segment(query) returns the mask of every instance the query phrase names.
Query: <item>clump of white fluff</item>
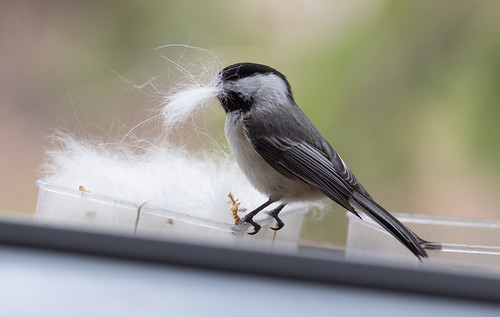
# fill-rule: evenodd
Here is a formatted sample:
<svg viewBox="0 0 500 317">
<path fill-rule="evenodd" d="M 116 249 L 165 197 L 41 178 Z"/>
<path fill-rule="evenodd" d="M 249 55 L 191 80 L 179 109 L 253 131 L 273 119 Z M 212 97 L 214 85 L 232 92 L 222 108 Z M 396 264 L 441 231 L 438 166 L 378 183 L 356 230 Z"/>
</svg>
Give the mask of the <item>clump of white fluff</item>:
<svg viewBox="0 0 500 317">
<path fill-rule="evenodd" d="M 173 133 L 179 133 L 178 126 L 192 116 L 196 110 L 202 110 L 205 106 L 209 105 L 209 101 L 220 92 L 221 88 L 219 79 L 216 75 L 221 68 L 221 64 L 218 58 L 213 52 L 190 46 L 186 46 L 185 48 L 200 50 L 208 55 L 209 61 L 194 65 L 194 70 L 188 69 L 187 66 L 183 66 L 180 62 L 176 62 L 164 56 L 163 57 L 175 65 L 177 70 L 181 73 L 183 77 L 181 81 L 174 86 L 169 93 L 164 95 L 162 102 L 161 114 L 164 131 L 168 139 L 168 134 Z M 159 48 L 169 47 L 173 45 L 166 45 Z"/>
<path fill-rule="evenodd" d="M 230 192 L 242 202 L 242 206 L 252 207 L 261 204 L 266 198 L 260 194 L 250 185 L 241 171 L 231 158 L 221 153 L 207 153 L 191 154 L 181 149 L 163 145 L 146 144 L 140 147 L 120 144 L 109 144 L 105 146 L 100 143 L 86 140 L 77 140 L 66 134 L 59 134 L 54 138 L 59 145 L 57 149 L 47 152 L 49 160 L 45 166 L 45 182 L 77 190 L 81 186 L 90 192 L 139 204 L 146 202 L 150 205 L 208 219 L 229 223 L 234 222 L 227 196 Z"/>
<path fill-rule="evenodd" d="M 198 87 L 193 87 L 186 90 L 179 91 L 172 95 L 167 96 L 164 101 L 166 106 L 162 110 L 163 124 L 166 131 L 174 132 L 177 124 L 184 122 L 190 117 L 193 111 L 207 104 L 208 100 L 217 93 L 217 87 L 213 86 L 200 86 Z"/>
</svg>

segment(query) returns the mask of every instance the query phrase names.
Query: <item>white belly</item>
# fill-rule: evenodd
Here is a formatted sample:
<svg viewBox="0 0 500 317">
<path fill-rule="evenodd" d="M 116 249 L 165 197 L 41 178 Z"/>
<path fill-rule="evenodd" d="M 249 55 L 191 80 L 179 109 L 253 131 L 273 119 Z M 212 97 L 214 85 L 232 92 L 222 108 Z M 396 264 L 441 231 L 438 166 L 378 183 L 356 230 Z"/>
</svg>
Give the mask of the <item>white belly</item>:
<svg viewBox="0 0 500 317">
<path fill-rule="evenodd" d="M 252 185 L 260 192 L 268 196 L 273 200 L 277 201 L 279 200 L 285 203 L 295 201 L 314 200 L 323 197 L 316 189 L 298 179 L 290 179 L 279 172 L 269 164 L 255 151 L 246 134 L 241 118 L 236 114 L 229 113 L 226 118 L 225 131 L 226 137 L 234 155 L 236 161 Z"/>
</svg>

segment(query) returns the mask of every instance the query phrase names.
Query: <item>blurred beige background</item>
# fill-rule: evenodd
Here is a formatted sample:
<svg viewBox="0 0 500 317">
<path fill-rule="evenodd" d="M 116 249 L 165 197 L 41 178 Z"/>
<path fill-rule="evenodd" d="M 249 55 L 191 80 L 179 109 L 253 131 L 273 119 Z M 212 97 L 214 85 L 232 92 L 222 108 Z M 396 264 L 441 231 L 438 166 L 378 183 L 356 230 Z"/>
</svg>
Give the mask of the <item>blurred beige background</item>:
<svg viewBox="0 0 500 317">
<path fill-rule="evenodd" d="M 271 65 L 288 76 L 297 102 L 336 148 L 372 195 L 390 211 L 481 218 L 500 218 L 500 88 L 500 2 L 457 0 L 420 1 L 352 1 L 348 0 L 298 1 L 57 1 L 1 1 L 0 7 L 0 209 L 11 214 L 34 214 L 37 191 L 35 184 L 46 149 L 51 147 L 48 137 L 56 129 L 108 139 L 116 138 L 149 116 L 161 98 L 154 88 L 166 90 L 177 81 L 175 65 L 161 56 L 187 63 L 203 59 L 203 52 L 179 47 L 155 48 L 168 44 L 187 44 L 216 52 L 225 65 L 241 61 L 253 61 Z M 321 222 L 310 216 L 304 231 L 306 238 L 321 240 L 335 232 L 339 235 L 345 234 L 343 211 L 335 207 L 336 212 L 325 215 Z M 213 113 L 215 125 L 222 136 L 224 114 L 221 110 Z M 146 125 L 135 131 L 141 138 L 156 134 Z M 143 89 L 133 89 L 123 78 L 140 85 L 154 78 L 154 86 L 145 85 Z"/>
</svg>

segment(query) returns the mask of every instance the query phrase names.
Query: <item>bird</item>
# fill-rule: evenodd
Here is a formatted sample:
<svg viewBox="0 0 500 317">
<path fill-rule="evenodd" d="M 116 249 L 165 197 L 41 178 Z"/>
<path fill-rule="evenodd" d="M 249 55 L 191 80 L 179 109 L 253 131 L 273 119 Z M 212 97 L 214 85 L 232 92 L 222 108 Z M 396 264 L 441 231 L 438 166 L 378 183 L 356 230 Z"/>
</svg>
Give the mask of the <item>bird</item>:
<svg viewBox="0 0 500 317">
<path fill-rule="evenodd" d="M 358 217 L 361 218 L 355 207 L 379 224 L 400 242 L 419 259 L 428 257 L 425 247 L 428 241 L 422 239 L 376 202 L 357 179 L 337 152 L 323 136 L 294 101 L 290 84 L 284 75 L 270 66 L 248 62 L 243 62 L 227 66 L 218 73 L 216 80 L 218 88 L 217 97 L 226 113 L 225 128 L 225 135 L 236 162 L 249 181 L 258 191 L 267 196 L 268 200 L 244 216 L 238 224 L 251 224 L 254 231 L 247 234 L 254 235 L 262 228 L 253 218 L 271 204 L 279 202 L 277 207 L 267 212 L 277 223 L 276 227 L 271 229 L 278 230 L 284 227 L 284 223 L 279 217 L 279 213 L 288 203 L 314 201 L 327 197 Z"/>
</svg>

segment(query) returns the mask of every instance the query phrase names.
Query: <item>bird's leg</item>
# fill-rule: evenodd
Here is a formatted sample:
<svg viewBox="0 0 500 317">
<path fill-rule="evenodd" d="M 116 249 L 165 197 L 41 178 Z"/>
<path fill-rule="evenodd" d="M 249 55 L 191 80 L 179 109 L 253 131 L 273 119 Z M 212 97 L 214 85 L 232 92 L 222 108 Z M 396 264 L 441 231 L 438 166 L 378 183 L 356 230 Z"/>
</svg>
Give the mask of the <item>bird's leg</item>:
<svg viewBox="0 0 500 317">
<path fill-rule="evenodd" d="M 239 224 L 248 223 L 254 226 L 254 232 L 247 233 L 250 235 L 254 235 L 260 231 L 261 227 L 261 226 L 252 219 L 256 215 L 265 208 L 274 202 L 271 198 L 263 204 L 244 216 L 240 221 Z"/>
<path fill-rule="evenodd" d="M 281 204 L 276 208 L 267 212 L 268 215 L 275 219 L 277 223 L 277 227 L 275 228 L 271 227 L 272 230 L 279 230 L 283 228 L 284 227 L 284 223 L 283 222 L 278 216 L 278 215 L 283 208 L 284 208 L 286 204 Z"/>
</svg>

